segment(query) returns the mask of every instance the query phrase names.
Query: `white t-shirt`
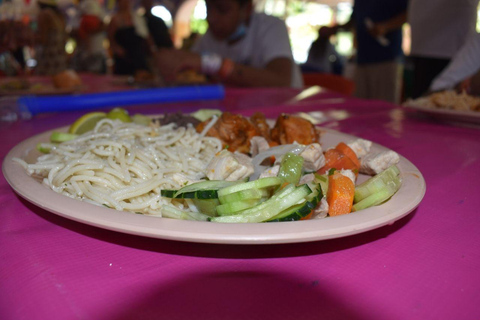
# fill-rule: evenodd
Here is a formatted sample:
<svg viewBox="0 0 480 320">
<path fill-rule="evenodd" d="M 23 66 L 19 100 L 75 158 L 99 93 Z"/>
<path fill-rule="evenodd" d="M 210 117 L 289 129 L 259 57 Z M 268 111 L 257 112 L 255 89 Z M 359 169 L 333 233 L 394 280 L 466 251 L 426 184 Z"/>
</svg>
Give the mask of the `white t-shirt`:
<svg viewBox="0 0 480 320">
<path fill-rule="evenodd" d="M 99 32 L 90 36 L 87 47 L 84 49 L 88 51 L 88 54 L 104 54 L 105 50 L 104 45 L 104 41 L 106 37 L 106 32 Z M 82 14 L 88 15 L 92 15 L 98 17 L 102 22 L 105 16 L 104 11 L 100 5 L 97 0 L 85 0 L 80 3 L 80 10 Z"/>
<path fill-rule="evenodd" d="M 225 58 L 229 58 L 235 62 L 257 68 L 263 68 L 271 61 L 276 58 L 288 58 L 293 62 L 292 67 L 292 75 L 291 86 L 297 88 L 301 88 L 303 83 L 299 66 L 294 62 L 287 30 L 284 22 L 278 18 L 261 13 L 253 13 L 248 28 L 246 35 L 239 41 L 231 45 L 224 41 L 217 40 L 209 31 L 194 44 L 192 50 L 198 53 L 215 53 Z"/>
<path fill-rule="evenodd" d="M 411 27 L 411 55 L 436 58 L 449 59 L 455 54 L 464 43 L 466 39 L 475 29 L 477 10 L 479 0 L 410 0 L 408 11 L 408 21 Z"/>
<path fill-rule="evenodd" d="M 434 80 L 431 85 L 430 90 L 434 91 L 447 89 L 451 89 L 460 82 L 476 73 L 480 68 L 480 34 L 474 32 L 467 40 L 464 45 L 455 55 L 450 63 Z"/>
</svg>

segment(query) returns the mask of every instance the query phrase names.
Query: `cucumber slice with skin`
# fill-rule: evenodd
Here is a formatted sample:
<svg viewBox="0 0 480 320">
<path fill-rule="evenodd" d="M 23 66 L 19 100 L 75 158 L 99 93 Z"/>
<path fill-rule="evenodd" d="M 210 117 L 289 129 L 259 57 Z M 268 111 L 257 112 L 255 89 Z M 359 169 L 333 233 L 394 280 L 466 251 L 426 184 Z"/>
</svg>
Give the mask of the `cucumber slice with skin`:
<svg viewBox="0 0 480 320">
<path fill-rule="evenodd" d="M 210 216 L 216 216 L 216 210 L 217 206 L 221 203 L 219 203 L 218 199 L 197 199 L 193 198 L 195 199 L 190 199 L 200 212 Z"/>
<path fill-rule="evenodd" d="M 226 203 L 220 205 L 216 207 L 216 211 L 219 216 L 222 216 L 234 214 L 240 211 L 251 208 L 258 204 L 261 201 L 258 199 L 247 199 L 249 200 L 244 200 Z"/>
<path fill-rule="evenodd" d="M 223 204 L 231 202 L 242 201 L 244 200 L 257 199 L 257 200 L 268 196 L 269 194 L 268 190 L 265 188 L 261 189 L 251 189 L 243 190 L 222 196 L 219 196 L 220 203 Z"/>
<path fill-rule="evenodd" d="M 299 220 L 304 217 L 308 215 L 313 209 L 314 208 L 310 202 L 303 202 L 305 203 L 295 205 L 283 211 L 280 214 L 267 221 L 270 222 L 295 221 Z"/>
<path fill-rule="evenodd" d="M 387 185 L 396 179 L 400 172 L 398 168 L 394 165 L 388 168 L 382 172 L 372 177 L 355 188 L 354 203 L 357 203 L 366 198 L 378 192 L 382 191 L 385 187 Z"/>
<path fill-rule="evenodd" d="M 298 187 L 296 187 L 281 198 L 275 196 L 264 202 L 259 205 L 260 206 L 264 205 L 261 210 L 257 210 L 257 206 L 247 210 L 247 212 L 241 212 L 237 214 L 227 216 L 215 217 L 208 220 L 213 222 L 232 223 L 257 223 L 266 221 L 277 215 L 284 210 L 293 206 L 310 194 L 313 191 L 305 184 Z"/>
<path fill-rule="evenodd" d="M 210 199 L 217 199 L 218 197 L 217 190 L 201 190 L 188 192 L 178 193 L 180 191 L 178 190 L 165 189 L 160 192 L 161 196 L 168 198 L 191 199 L 201 199 L 205 200 Z"/>
<path fill-rule="evenodd" d="M 289 184 L 275 193 L 271 198 L 267 199 L 268 200 L 278 200 L 282 199 L 290 193 L 294 191 L 295 187 L 295 185 L 293 184 Z M 253 207 L 242 211 L 236 214 L 240 213 L 245 214 L 253 213 L 259 210 L 262 210 L 268 207 L 269 203 L 268 201 L 264 201 Z"/>
<path fill-rule="evenodd" d="M 61 132 L 53 132 L 50 137 L 50 141 L 54 143 L 59 143 L 71 140 L 79 136 L 76 134 L 67 133 Z"/>
<path fill-rule="evenodd" d="M 312 210 L 316 208 L 320 202 L 323 196 L 321 186 L 319 185 L 310 185 L 310 189 L 314 191 L 306 197 L 306 203 L 298 204 L 281 212 L 281 213 L 267 221 L 269 222 L 292 221 L 296 221 L 301 219 L 305 217 L 310 214 Z"/>
<path fill-rule="evenodd" d="M 51 149 L 55 146 L 49 143 L 39 143 L 36 145 L 36 149 L 42 153 L 46 154 L 50 153 Z"/>
<path fill-rule="evenodd" d="M 217 190 L 227 187 L 232 186 L 243 183 L 243 181 L 234 181 L 212 180 L 207 180 L 194 183 L 181 188 L 172 194 L 172 190 L 162 190 L 161 195 L 165 197 L 174 198 L 189 198 L 208 199 L 212 199 L 217 198 Z"/>
<path fill-rule="evenodd" d="M 281 185 L 284 181 L 280 178 L 276 177 L 266 177 L 268 178 L 263 178 L 252 181 L 247 182 L 223 188 L 218 190 L 218 197 L 222 197 L 226 195 L 244 190 L 251 189 L 259 189 L 277 186 Z"/>
<path fill-rule="evenodd" d="M 386 184 L 383 181 L 379 180 L 375 184 L 382 189 L 376 192 L 356 203 L 352 206 L 352 211 L 357 211 L 381 204 L 391 198 L 399 189 L 401 185 L 401 181 L 398 177 L 394 177 L 391 181 L 390 179 Z"/>
</svg>

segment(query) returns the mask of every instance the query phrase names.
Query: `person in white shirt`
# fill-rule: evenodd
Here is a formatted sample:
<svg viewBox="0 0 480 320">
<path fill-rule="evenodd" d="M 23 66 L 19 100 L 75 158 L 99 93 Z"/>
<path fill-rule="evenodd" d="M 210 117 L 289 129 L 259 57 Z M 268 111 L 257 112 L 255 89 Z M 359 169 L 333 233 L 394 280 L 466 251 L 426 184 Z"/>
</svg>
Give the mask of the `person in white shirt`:
<svg viewBox="0 0 480 320">
<path fill-rule="evenodd" d="M 98 73 L 106 73 L 106 50 L 104 46 L 104 42 L 106 38 L 106 27 L 103 21 L 105 13 L 97 0 L 83 0 L 79 2 L 79 7 L 81 15 L 81 20 L 79 28 L 76 33 L 77 37 L 77 47 L 74 56 L 74 69 L 78 71 L 84 71 Z"/>
<path fill-rule="evenodd" d="M 430 91 L 438 91 L 451 89 L 455 88 L 458 84 L 472 76 L 480 70 L 480 33 L 472 33 L 463 46 L 455 55 L 448 66 L 435 78 L 430 87 Z"/>
<path fill-rule="evenodd" d="M 412 97 L 417 98 L 427 92 L 433 79 L 449 64 L 452 58 L 464 44 L 468 36 L 474 32 L 476 23 L 478 0 L 410 0 L 408 10 L 408 21 L 411 27 L 411 52 L 410 56 L 413 63 L 414 71 L 413 80 Z"/>
<path fill-rule="evenodd" d="M 158 51 L 158 59 L 159 67 L 164 77 L 173 78 L 177 72 L 187 69 L 193 69 L 221 82 L 232 85 L 256 87 L 265 86 L 280 86 L 303 87 L 300 69 L 295 63 L 291 49 L 287 30 L 284 22 L 277 18 L 260 13 L 254 13 L 252 0 L 206 0 L 209 29 L 206 33 L 193 47 L 191 52 L 163 49 Z"/>
</svg>

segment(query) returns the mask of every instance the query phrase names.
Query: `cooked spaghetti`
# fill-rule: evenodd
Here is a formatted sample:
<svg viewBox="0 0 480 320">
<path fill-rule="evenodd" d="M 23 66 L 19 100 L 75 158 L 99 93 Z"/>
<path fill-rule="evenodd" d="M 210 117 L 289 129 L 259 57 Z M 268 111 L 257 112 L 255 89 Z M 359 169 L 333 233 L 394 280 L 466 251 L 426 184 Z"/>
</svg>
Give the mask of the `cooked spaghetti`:
<svg viewBox="0 0 480 320">
<path fill-rule="evenodd" d="M 16 159 L 27 171 L 29 175 L 43 179 L 43 183 L 58 193 L 74 198 L 123 211 L 130 211 L 144 214 L 161 215 L 163 205 L 170 204 L 172 200 L 160 197 L 160 189 L 176 189 L 205 177 L 204 170 L 214 155 L 222 149 L 221 141 L 216 138 L 206 137 L 204 133 L 198 133 L 192 126 L 176 128 L 173 124 L 161 126 L 145 126 L 106 119 L 97 123 L 95 129 L 69 141 L 56 145 L 44 145 L 51 148 L 50 153 L 39 157 L 36 163 L 30 164 L 21 159 Z"/>
</svg>

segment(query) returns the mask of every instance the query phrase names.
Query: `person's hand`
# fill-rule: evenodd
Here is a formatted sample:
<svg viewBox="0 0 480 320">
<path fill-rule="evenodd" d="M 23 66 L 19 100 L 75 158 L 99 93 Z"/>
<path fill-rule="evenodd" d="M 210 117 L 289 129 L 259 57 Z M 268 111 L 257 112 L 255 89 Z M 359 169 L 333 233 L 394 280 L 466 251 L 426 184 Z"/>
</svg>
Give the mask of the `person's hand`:
<svg viewBox="0 0 480 320">
<path fill-rule="evenodd" d="M 461 93 L 462 92 L 471 93 L 472 83 L 472 77 L 465 79 L 458 84 L 456 88 L 457 91 Z"/>
<path fill-rule="evenodd" d="M 193 70 L 200 73 L 201 71 L 201 56 L 198 54 L 189 51 L 173 49 L 160 49 L 157 53 L 155 59 L 156 64 L 163 78 L 168 82 L 174 82 L 178 73 L 187 70 Z"/>
</svg>

